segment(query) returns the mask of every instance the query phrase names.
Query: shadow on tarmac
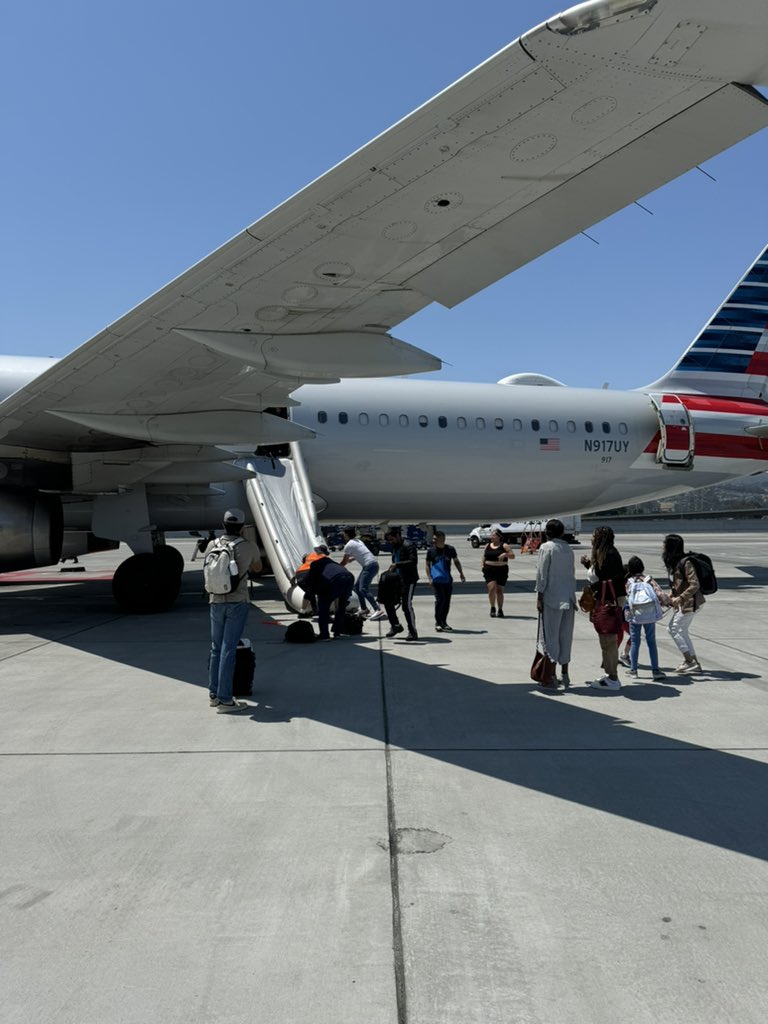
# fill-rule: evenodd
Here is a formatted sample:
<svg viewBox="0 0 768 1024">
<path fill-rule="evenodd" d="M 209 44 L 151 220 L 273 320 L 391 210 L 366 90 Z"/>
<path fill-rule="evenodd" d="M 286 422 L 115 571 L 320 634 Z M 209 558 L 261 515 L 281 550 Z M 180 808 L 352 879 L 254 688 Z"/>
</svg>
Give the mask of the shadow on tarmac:
<svg viewBox="0 0 768 1024">
<path fill-rule="evenodd" d="M 680 696 L 678 685 L 695 683 L 697 679 L 676 677 L 668 684 L 627 685 L 618 693 L 607 694 L 576 685 L 567 700 L 545 695 L 518 668 L 497 682 L 478 679 L 449 668 L 392 656 L 400 645 L 387 645 L 379 655 L 378 638 L 371 633 L 323 645 L 284 645 L 271 635 L 279 629 L 256 607 L 248 630 L 258 649 L 253 713 L 237 716 L 263 726 L 304 718 L 388 744 L 394 764 L 400 754 L 416 753 L 473 772 L 752 857 L 768 860 L 768 831 L 763 826 L 768 778 L 768 765 L 736 753 L 702 747 L 643 730 L 621 715 L 637 703 Z M 0 607 L 5 633 L 51 640 L 203 689 L 207 685 L 203 669 L 208 648 L 208 613 L 197 586 L 186 585 L 174 609 L 151 621 L 164 627 L 159 640 L 145 638 L 147 617 L 122 615 L 114 609 L 108 583 L 72 581 L 71 585 L 27 593 L 0 591 Z M 616 714 L 596 713 L 580 698 L 614 701 Z M 715 671 L 704 676 L 726 681 L 755 677 Z M 428 646 L 451 643 L 453 638 L 428 636 Z M 109 631 L 112 622 L 119 622 L 119 631 Z"/>
</svg>

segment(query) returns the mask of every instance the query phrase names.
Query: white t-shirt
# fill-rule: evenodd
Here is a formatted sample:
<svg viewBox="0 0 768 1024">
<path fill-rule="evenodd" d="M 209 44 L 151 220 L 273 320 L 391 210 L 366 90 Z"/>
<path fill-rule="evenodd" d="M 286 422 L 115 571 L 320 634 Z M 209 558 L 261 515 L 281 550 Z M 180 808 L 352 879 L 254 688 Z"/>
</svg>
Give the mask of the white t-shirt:
<svg viewBox="0 0 768 1024">
<path fill-rule="evenodd" d="M 343 551 L 344 555 L 358 562 L 362 568 L 376 560 L 375 557 L 362 541 L 358 539 L 351 539 L 345 545 Z"/>
</svg>

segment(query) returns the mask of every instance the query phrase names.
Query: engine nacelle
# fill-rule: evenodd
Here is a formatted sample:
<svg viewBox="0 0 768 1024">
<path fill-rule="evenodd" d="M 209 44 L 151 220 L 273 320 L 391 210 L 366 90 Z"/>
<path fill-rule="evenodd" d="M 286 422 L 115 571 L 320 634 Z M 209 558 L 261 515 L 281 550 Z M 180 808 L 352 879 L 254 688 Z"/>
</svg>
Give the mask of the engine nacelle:
<svg viewBox="0 0 768 1024">
<path fill-rule="evenodd" d="M 27 489 L 3 488 L 0 492 L 0 571 L 10 571 L 57 564 L 61 556 L 63 535 L 63 518 L 61 502 L 58 496 Z"/>
</svg>

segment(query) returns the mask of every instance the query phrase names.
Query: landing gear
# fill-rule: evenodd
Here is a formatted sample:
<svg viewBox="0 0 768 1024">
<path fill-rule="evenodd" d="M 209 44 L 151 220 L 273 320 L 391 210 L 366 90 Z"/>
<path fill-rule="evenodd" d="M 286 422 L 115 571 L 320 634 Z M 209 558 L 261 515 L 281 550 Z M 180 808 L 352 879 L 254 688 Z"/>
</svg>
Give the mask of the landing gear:
<svg viewBox="0 0 768 1024">
<path fill-rule="evenodd" d="M 162 545 L 153 553 L 141 553 L 132 556 L 120 564 L 113 577 L 112 588 L 116 602 L 124 611 L 134 614 L 151 614 L 166 610 L 172 606 L 178 596 L 184 562 L 183 557 L 177 549 Z"/>
</svg>

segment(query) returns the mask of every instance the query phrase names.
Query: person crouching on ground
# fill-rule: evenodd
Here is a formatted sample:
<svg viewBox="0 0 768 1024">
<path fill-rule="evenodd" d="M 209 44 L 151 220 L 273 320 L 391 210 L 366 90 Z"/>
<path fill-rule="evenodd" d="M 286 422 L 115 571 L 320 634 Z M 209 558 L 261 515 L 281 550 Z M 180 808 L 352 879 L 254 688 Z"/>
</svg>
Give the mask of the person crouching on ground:
<svg viewBox="0 0 768 1024">
<path fill-rule="evenodd" d="M 236 587 L 227 594 L 209 594 L 211 639 L 209 663 L 209 702 L 220 714 L 240 710 L 248 705 L 233 699 L 233 679 L 237 646 L 242 636 L 250 606 L 248 590 L 248 572 L 260 572 L 263 566 L 257 545 L 241 536 L 246 519 L 243 511 L 236 508 L 227 511 L 224 516 L 223 525 L 226 539 L 233 541 L 233 550 L 238 572 L 239 580 Z"/>
<path fill-rule="evenodd" d="M 561 682 L 567 688 L 570 684 L 569 671 L 576 606 L 575 592 L 576 586 L 574 557 L 570 545 L 563 540 L 564 524 L 559 519 L 550 519 L 545 526 L 546 541 L 539 549 L 535 587 L 537 608 L 542 617 L 543 643 L 544 651 L 552 661 L 561 666 Z"/>
<path fill-rule="evenodd" d="M 368 615 L 366 603 L 370 603 L 374 613 L 371 617 L 371 621 L 377 621 L 385 617 L 385 612 L 381 610 L 377 601 L 371 591 L 371 584 L 379 572 L 379 563 L 375 557 L 362 540 L 357 538 L 355 529 L 351 527 L 346 527 L 343 532 L 345 542 L 341 566 L 345 566 L 350 561 L 357 561 L 361 567 L 353 588 L 358 597 L 361 614 Z"/>
<path fill-rule="evenodd" d="M 320 546 L 315 550 L 323 556 L 312 562 L 306 580 L 306 593 L 316 600 L 318 611 L 318 639 L 326 641 L 331 640 L 329 632 L 330 610 L 332 603 L 336 600 L 336 608 L 331 631 L 336 639 L 342 634 L 344 619 L 348 602 L 353 589 L 354 577 L 348 570 L 332 560 L 328 555 L 327 549 Z"/>
</svg>

